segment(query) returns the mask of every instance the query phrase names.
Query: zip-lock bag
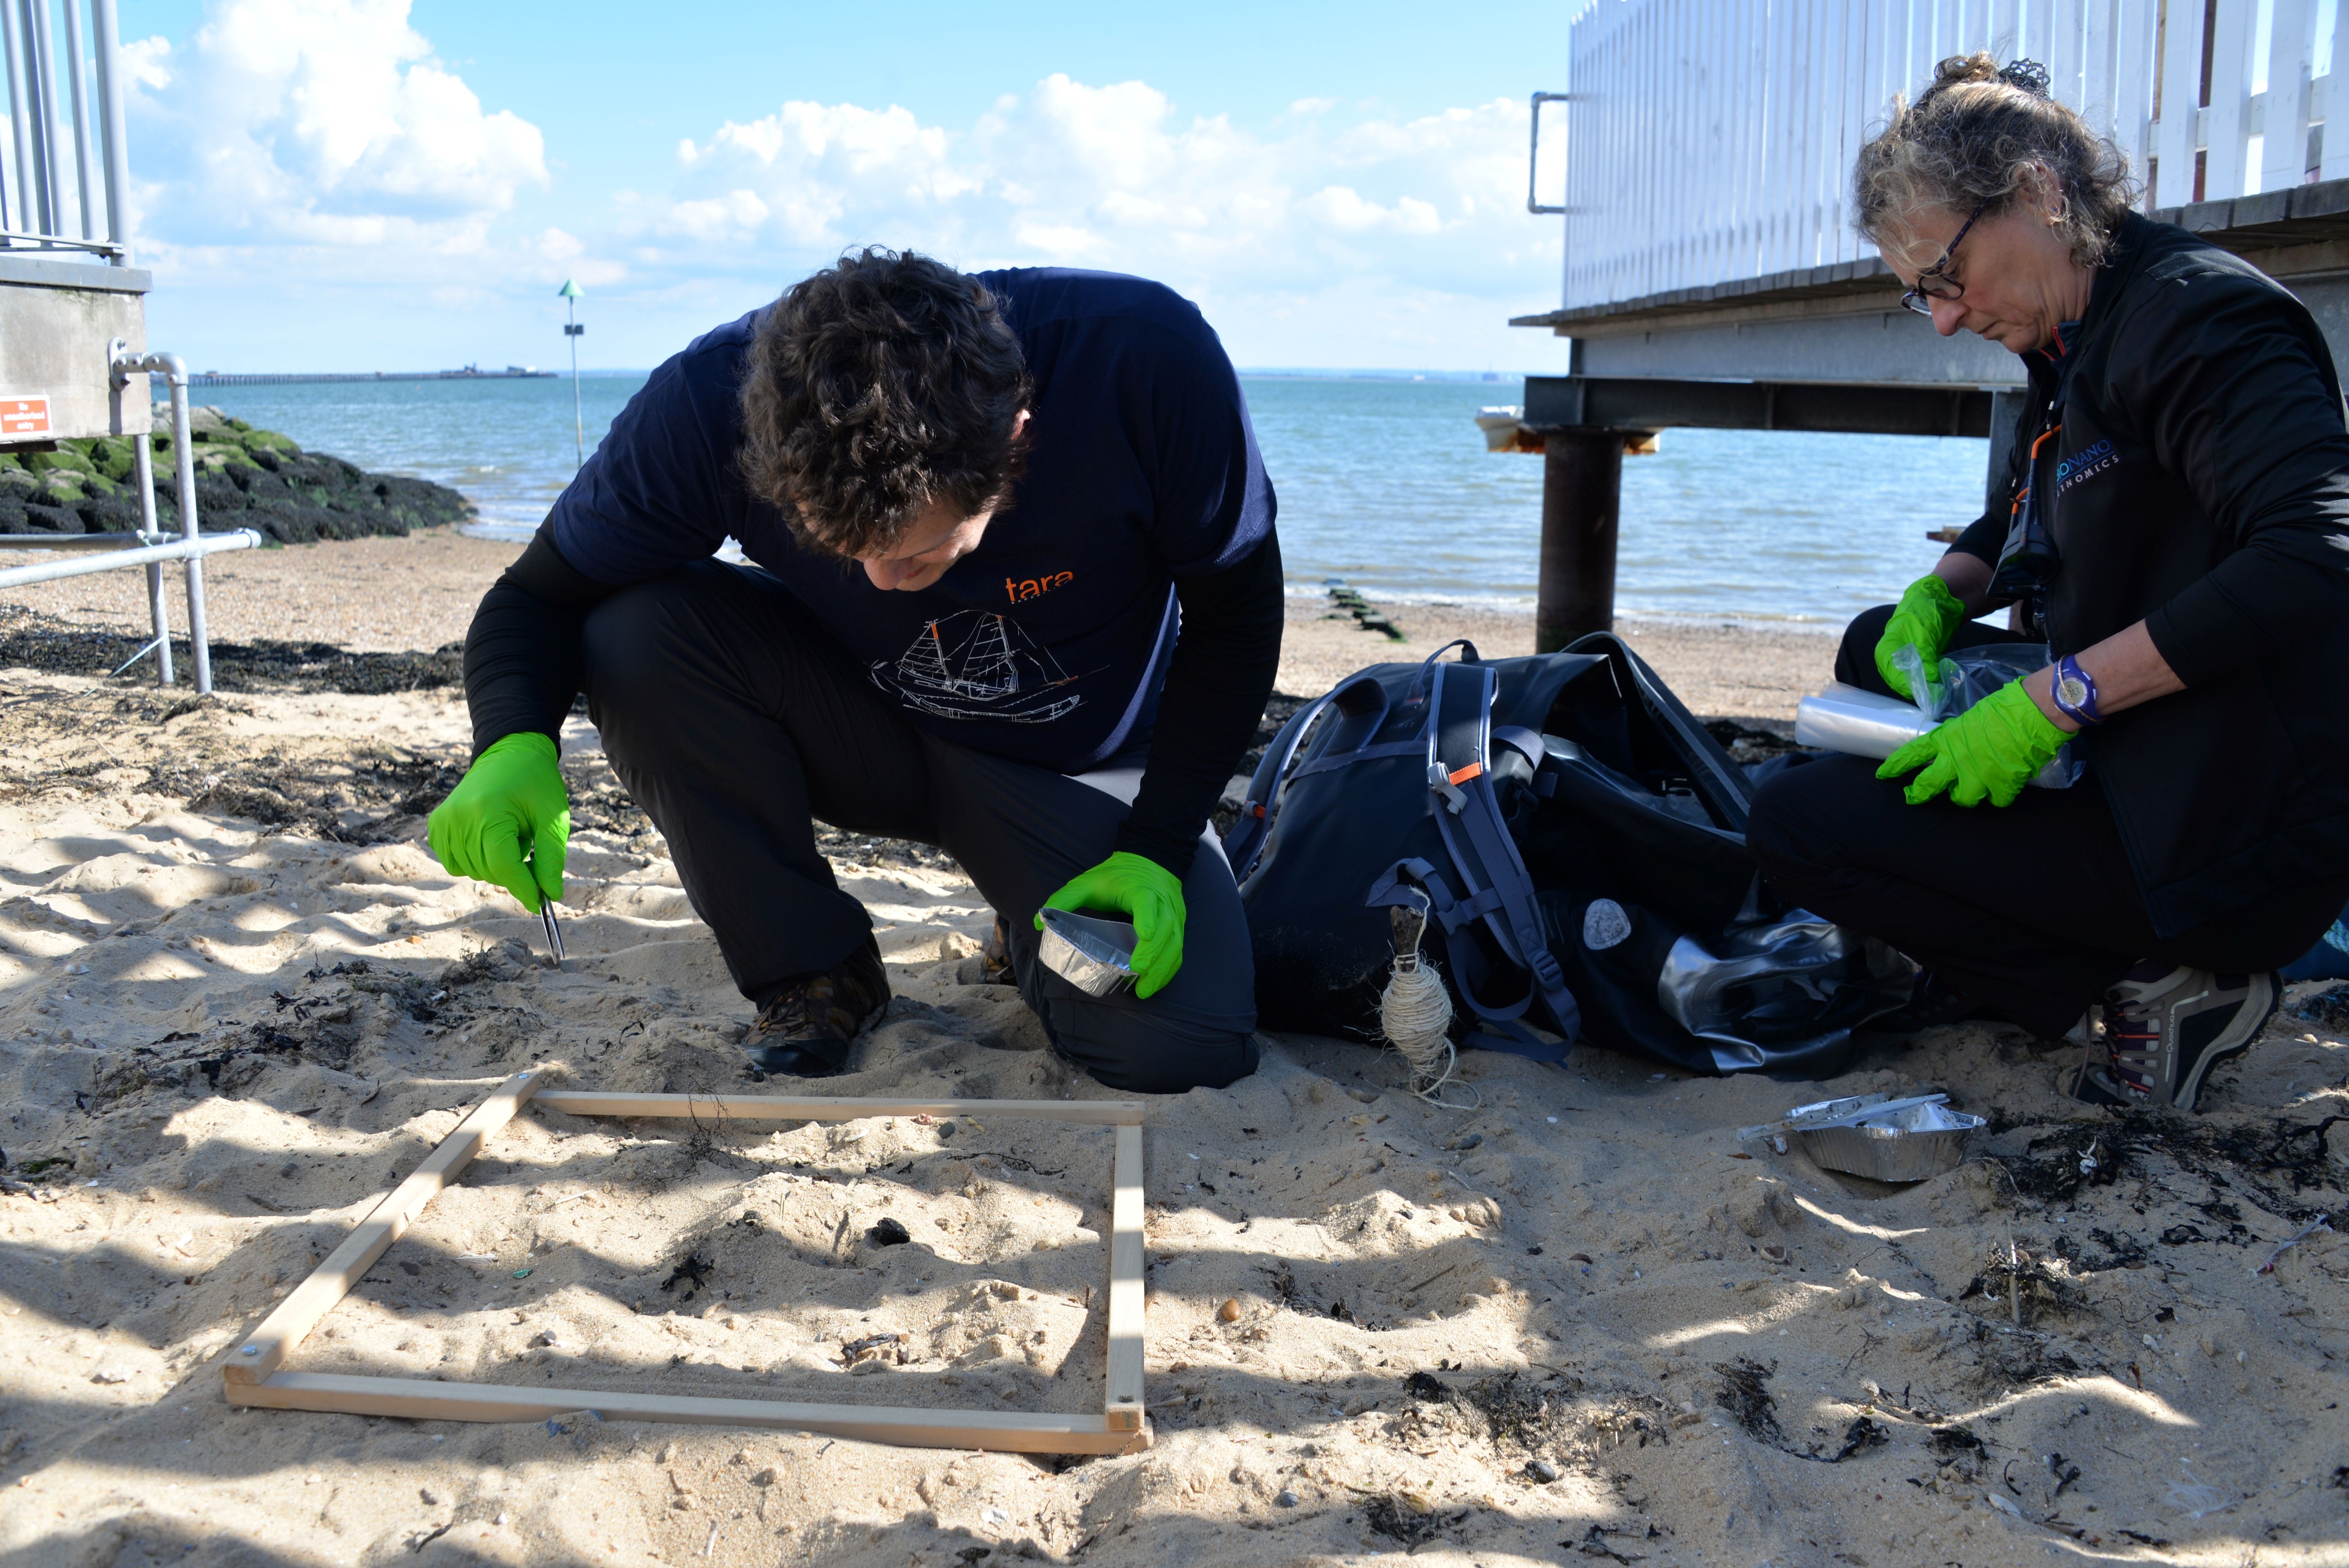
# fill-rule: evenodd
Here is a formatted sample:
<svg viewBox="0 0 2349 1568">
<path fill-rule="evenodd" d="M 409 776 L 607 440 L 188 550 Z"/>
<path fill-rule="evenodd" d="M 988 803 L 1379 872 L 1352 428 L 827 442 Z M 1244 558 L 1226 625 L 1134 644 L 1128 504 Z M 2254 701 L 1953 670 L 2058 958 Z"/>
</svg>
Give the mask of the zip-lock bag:
<svg viewBox="0 0 2349 1568">
<path fill-rule="evenodd" d="M 1815 1070 L 1845 1053 L 1854 1026 L 1906 1001 L 1912 966 L 1880 945 L 1775 901 L 1762 883 L 1743 837 L 1753 792 L 1746 776 L 1636 654 L 1614 635 L 1597 633 L 1558 654 L 1485 662 L 1463 641 L 1421 663 L 1364 668 L 1292 717 L 1268 749 L 1226 844 L 1250 918 L 1260 1022 L 1268 1027 L 1373 1038 L 1394 953 L 1392 907 L 1423 913 L 1464 1042 L 1556 1062 L 1584 1039 L 1702 1071 Z"/>
</svg>

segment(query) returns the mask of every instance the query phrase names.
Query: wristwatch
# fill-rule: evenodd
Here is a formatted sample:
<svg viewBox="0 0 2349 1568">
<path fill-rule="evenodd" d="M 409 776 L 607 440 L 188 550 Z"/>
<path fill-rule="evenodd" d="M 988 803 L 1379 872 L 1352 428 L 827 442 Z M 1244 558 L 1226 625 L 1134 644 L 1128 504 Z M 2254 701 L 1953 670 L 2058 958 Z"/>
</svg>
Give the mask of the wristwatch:
<svg viewBox="0 0 2349 1568">
<path fill-rule="evenodd" d="M 2055 662 L 2051 687 L 2051 699 L 2059 710 L 2083 727 L 2097 725 L 2104 721 L 2098 707 L 2098 691 L 2094 678 L 2069 655 Z"/>
</svg>

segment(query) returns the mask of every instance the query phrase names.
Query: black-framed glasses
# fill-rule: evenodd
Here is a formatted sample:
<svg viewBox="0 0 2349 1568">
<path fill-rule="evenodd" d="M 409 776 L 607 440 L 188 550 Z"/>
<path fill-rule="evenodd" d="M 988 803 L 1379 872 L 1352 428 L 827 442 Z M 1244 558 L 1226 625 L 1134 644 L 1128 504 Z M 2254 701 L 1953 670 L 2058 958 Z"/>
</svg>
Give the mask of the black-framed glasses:
<svg viewBox="0 0 2349 1568">
<path fill-rule="evenodd" d="M 1914 286 L 1904 293 L 1900 302 L 1905 308 L 1930 316 L 1932 299 L 1955 300 L 1962 296 L 1963 284 L 1944 275 L 1957 248 L 1993 199 L 1985 198 L 1973 211 L 1934 265 L 1920 273 Z"/>
</svg>

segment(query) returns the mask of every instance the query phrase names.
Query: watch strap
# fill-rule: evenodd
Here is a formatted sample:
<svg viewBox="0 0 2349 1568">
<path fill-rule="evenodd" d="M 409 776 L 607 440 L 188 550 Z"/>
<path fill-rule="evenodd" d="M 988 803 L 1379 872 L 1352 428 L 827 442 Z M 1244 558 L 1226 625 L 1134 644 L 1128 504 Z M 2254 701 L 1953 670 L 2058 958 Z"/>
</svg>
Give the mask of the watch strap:
<svg viewBox="0 0 2349 1568">
<path fill-rule="evenodd" d="M 2051 696 L 2055 707 L 2084 727 L 2104 722 L 2098 705 L 2099 695 L 2094 677 L 2079 665 L 2075 656 L 2066 655 L 2055 661 L 2051 686 Z"/>
</svg>

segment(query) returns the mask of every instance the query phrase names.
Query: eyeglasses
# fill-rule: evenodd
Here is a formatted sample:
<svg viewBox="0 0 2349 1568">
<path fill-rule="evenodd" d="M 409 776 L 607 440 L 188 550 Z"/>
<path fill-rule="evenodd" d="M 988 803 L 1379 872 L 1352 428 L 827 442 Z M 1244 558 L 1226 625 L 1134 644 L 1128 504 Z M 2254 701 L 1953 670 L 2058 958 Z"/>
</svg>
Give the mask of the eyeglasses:
<svg viewBox="0 0 2349 1568">
<path fill-rule="evenodd" d="M 1992 198 L 1986 198 L 1973 211 L 1935 264 L 1920 274 L 1915 285 L 1904 293 L 1900 302 L 1905 308 L 1930 316 L 1932 299 L 1955 300 L 1962 295 L 1963 284 L 1944 275 L 1946 268 L 1951 264 L 1957 248 L 1990 203 Z"/>
</svg>

